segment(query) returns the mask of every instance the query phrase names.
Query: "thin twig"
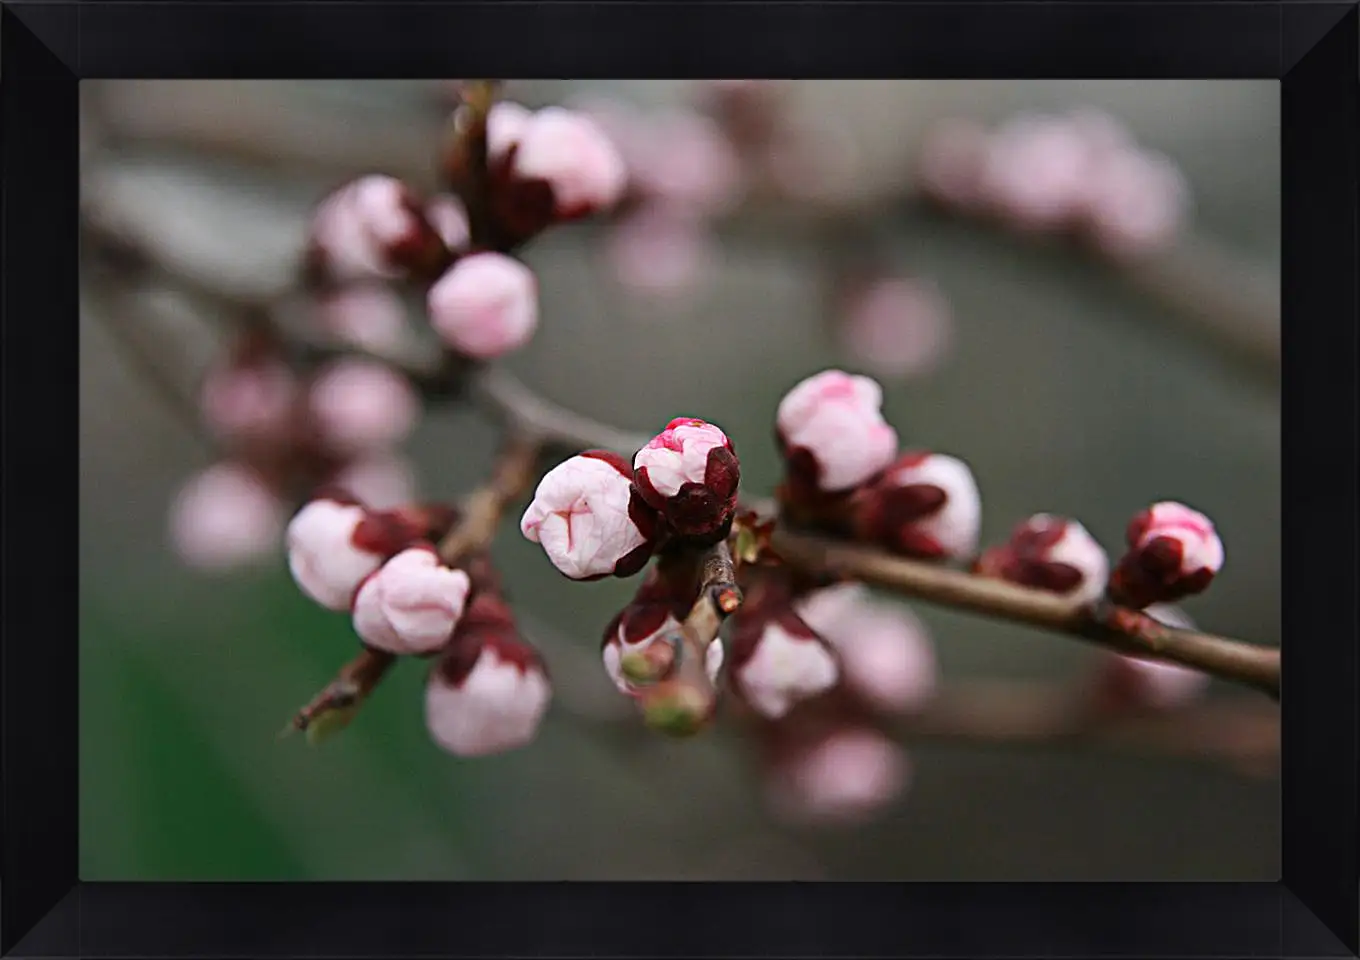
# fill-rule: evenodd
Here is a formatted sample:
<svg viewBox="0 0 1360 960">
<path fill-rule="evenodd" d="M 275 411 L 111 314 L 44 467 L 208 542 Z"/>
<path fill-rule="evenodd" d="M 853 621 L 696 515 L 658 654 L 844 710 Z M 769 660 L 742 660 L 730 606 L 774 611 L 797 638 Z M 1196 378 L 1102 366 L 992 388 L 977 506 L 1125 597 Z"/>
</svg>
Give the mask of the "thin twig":
<svg viewBox="0 0 1360 960">
<path fill-rule="evenodd" d="M 783 561 L 812 574 L 851 577 L 914 598 L 1002 620 L 1020 623 L 1076 638 L 1123 653 L 1173 662 L 1280 697 L 1280 650 L 1199 632 L 1168 627 L 1141 613 L 1104 604 L 1092 608 L 1059 595 L 888 554 L 851 543 L 779 529 L 771 534 L 770 547 Z"/>
<path fill-rule="evenodd" d="M 576 452 L 589 448 L 598 448 L 631 454 L 646 445 L 650 437 L 644 434 L 628 432 L 589 418 L 547 400 L 526 386 L 507 370 L 492 365 L 478 371 L 473 376 L 470 390 L 473 397 L 498 414 L 509 426 L 533 431 L 547 443 Z"/>
</svg>

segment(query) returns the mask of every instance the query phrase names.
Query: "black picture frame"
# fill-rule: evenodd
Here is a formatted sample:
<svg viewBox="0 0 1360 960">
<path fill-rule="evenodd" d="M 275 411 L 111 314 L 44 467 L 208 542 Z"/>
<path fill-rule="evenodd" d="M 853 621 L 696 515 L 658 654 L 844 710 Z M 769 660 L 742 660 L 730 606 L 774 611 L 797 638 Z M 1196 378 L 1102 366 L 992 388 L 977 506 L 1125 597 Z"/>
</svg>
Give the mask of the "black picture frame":
<svg viewBox="0 0 1360 960">
<path fill-rule="evenodd" d="M 1 410 L 0 480 L 3 484 L 3 674 L 0 837 L 0 953 L 16 956 L 397 956 L 658 955 L 1057 956 L 1355 956 L 1360 940 L 1357 811 L 1357 316 L 1357 11 L 1355 3 L 627 3 L 8 3 L 0 11 Z M 77 875 L 77 730 L 76 477 L 78 147 L 77 84 L 82 78 L 442 76 L 1078 77 L 1279 78 L 1282 83 L 1284 512 L 1283 876 L 1278 883 L 1239 884 L 127 884 L 81 883 Z"/>
</svg>

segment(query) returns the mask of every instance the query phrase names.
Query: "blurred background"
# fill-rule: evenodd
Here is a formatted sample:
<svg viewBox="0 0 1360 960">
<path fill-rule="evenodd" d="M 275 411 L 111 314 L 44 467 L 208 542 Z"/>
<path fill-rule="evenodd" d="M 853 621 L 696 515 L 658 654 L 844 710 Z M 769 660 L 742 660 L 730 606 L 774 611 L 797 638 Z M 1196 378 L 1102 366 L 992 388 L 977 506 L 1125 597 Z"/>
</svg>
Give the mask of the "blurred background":
<svg viewBox="0 0 1360 960">
<path fill-rule="evenodd" d="M 775 405 L 791 384 L 828 365 L 876 373 L 885 387 L 885 413 L 907 442 L 959 455 L 971 464 L 984 495 L 983 542 L 1003 540 L 1017 521 L 1039 510 L 1075 515 L 1112 552 L 1133 512 L 1160 498 L 1181 499 L 1215 518 L 1230 559 L 1211 591 L 1185 608 L 1205 629 L 1262 643 L 1280 642 L 1280 403 L 1269 354 L 1278 341 L 1279 85 L 1272 81 L 829 81 L 788 83 L 781 109 L 811 145 L 776 192 L 761 184 L 709 230 L 664 242 L 638 224 L 568 226 L 548 232 L 522 254 L 538 274 L 544 315 L 538 336 L 506 363 L 546 397 L 631 430 L 653 432 L 681 413 L 712 419 L 735 438 L 749 495 L 768 493 L 781 470 L 771 436 Z M 167 538 L 167 509 L 184 481 L 212 455 L 111 342 L 101 321 L 132 310 L 176 344 L 177 374 L 189 383 L 211 356 L 191 304 L 160 295 L 129 301 L 84 289 L 81 321 L 81 869 L 84 879 L 1276 879 L 1279 865 L 1278 782 L 1205 760 L 1125 756 L 1073 744 L 1041 750 L 910 742 L 908 788 L 868 822 L 820 826 L 783 822 L 769 806 L 760 763 L 736 729 L 687 741 L 603 733 L 617 697 L 598 661 L 600 629 L 632 594 L 629 582 L 569 583 L 508 522 L 494 549 L 525 627 L 553 670 L 559 703 L 530 748 L 473 762 L 447 756 L 429 740 L 422 718 L 423 667 L 401 663 L 346 732 L 316 748 L 275 734 L 356 649 L 348 619 L 310 605 L 289 579 L 281 550 L 249 569 L 214 575 L 186 567 Z M 370 171 L 390 172 L 428 189 L 452 99 L 440 82 L 85 81 L 85 187 L 133 219 L 178 268 L 245 295 L 269 295 L 293 281 L 310 208 L 338 183 Z M 938 215 L 903 202 L 931 133 L 948 116 L 995 126 L 1022 112 L 1059 113 L 1095 107 L 1121 122 L 1141 146 L 1174 160 L 1190 202 L 1175 241 L 1150 261 L 1103 257 L 985 218 Z M 1096 650 L 1062 639 L 917 604 L 945 676 L 1066 681 L 1089 669 Z M 425 498 L 456 498 L 480 479 L 497 434 L 474 408 L 432 410 L 405 446 Z M 927 305 L 909 349 L 850 334 L 829 297 L 869 243 L 883 273 L 909 280 Z M 696 82 L 509 82 L 504 95 L 533 106 L 555 103 L 660 111 L 693 107 L 702 91 Z M 1209 698 L 1255 697 L 1213 684 Z M 656 266 L 679 243 L 679 263 Z"/>
</svg>

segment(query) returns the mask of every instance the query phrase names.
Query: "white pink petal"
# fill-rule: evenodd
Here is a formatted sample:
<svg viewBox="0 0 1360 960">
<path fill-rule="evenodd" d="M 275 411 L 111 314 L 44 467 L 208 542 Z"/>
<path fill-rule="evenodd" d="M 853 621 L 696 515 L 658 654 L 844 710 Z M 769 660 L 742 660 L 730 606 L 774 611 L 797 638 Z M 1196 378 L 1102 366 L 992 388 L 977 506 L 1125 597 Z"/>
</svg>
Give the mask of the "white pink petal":
<svg viewBox="0 0 1360 960">
<path fill-rule="evenodd" d="M 785 395 L 777 409 L 777 424 L 780 435 L 789 447 L 803 448 L 811 454 L 820 469 L 819 485 L 826 491 L 839 491 L 859 485 L 891 463 L 897 448 L 897 433 L 884 420 L 881 413 L 882 391 L 876 382 L 867 377 L 851 375 L 839 370 L 828 370 L 803 380 Z"/>
<path fill-rule="evenodd" d="M 629 506 L 633 495 L 631 481 L 614 466 L 594 457 L 578 456 L 565 461 L 545 474 L 535 492 L 534 498 L 521 518 L 521 532 L 530 541 L 540 544 L 552 563 L 566 576 L 579 579 L 612 574 L 619 560 L 646 543 L 646 538 L 631 518 Z"/>
<path fill-rule="evenodd" d="M 466 572 L 445 567 L 431 548 L 416 547 L 405 550 L 393 557 L 363 583 L 354 600 L 353 621 L 356 632 L 367 645 L 399 655 L 427 653 L 443 647 L 449 640 L 464 610 L 471 582 Z"/>
</svg>

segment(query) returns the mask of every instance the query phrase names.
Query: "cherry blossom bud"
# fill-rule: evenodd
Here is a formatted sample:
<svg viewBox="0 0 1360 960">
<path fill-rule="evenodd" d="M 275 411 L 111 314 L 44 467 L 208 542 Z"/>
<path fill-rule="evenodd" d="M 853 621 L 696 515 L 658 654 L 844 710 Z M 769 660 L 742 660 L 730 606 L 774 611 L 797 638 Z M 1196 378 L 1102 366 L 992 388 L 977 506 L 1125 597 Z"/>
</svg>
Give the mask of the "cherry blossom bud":
<svg viewBox="0 0 1360 960">
<path fill-rule="evenodd" d="M 611 226 L 605 250 L 608 266 L 616 280 L 623 286 L 635 292 L 655 296 L 677 296 L 695 291 L 712 268 L 715 258 L 711 236 L 694 216 L 661 204 L 646 203 Z"/>
<path fill-rule="evenodd" d="M 1188 705 L 1200 696 L 1208 687 L 1210 679 L 1207 674 L 1178 664 L 1110 653 L 1102 653 L 1096 675 L 1096 694 L 1101 705 L 1112 710 L 1144 709 L 1171 710 Z M 1158 604 L 1145 609 L 1146 614 L 1164 625 L 1184 629 L 1194 629 L 1194 622 L 1175 606 Z"/>
<path fill-rule="evenodd" d="M 388 553 L 360 535 L 361 527 L 370 514 L 362 506 L 341 503 L 331 499 L 316 499 L 304 506 L 289 523 L 286 536 L 289 566 L 295 581 L 305 594 L 324 607 L 335 610 L 348 610 L 361 582 L 382 565 Z"/>
<path fill-rule="evenodd" d="M 511 751 L 527 745 L 533 738 L 551 700 L 551 686 L 538 653 L 514 637 L 506 610 L 479 620 L 479 610 L 488 604 L 481 597 L 470 605 L 453 643 L 432 672 L 426 687 L 425 709 L 427 726 L 437 745 L 459 757 L 475 757 Z"/>
<path fill-rule="evenodd" d="M 977 546 L 981 517 L 980 495 L 973 475 L 965 463 L 954 457 L 936 453 L 910 452 L 898 458 L 871 485 L 856 493 L 853 507 L 855 532 L 859 538 L 883 544 L 900 554 L 927 559 L 963 558 L 972 554 Z"/>
<path fill-rule="evenodd" d="M 874 603 L 859 584 L 844 584 L 817 590 L 799 599 L 794 607 L 801 618 L 839 654 L 842 678 L 847 687 L 872 707 L 891 712 L 906 712 L 921 707 L 934 692 L 937 674 L 935 657 L 925 625 L 905 606 Z"/>
<path fill-rule="evenodd" d="M 425 210 L 426 218 L 450 250 L 459 250 L 467 246 L 470 241 L 470 228 L 466 208 L 463 203 L 457 196 L 450 194 L 441 194 L 431 199 L 427 204 Z"/>
<path fill-rule="evenodd" d="M 1130 148 L 1121 151 L 1098 165 L 1092 174 L 1086 190 L 1084 214 L 1088 228 L 1097 245 L 1112 256 L 1137 256 L 1164 246 L 1173 240 L 1183 224 L 1189 200 L 1188 185 L 1175 164 L 1164 156 Z"/>
<path fill-rule="evenodd" d="M 443 340 L 460 353 L 479 359 L 494 359 L 528 343 L 539 321 L 537 280 L 527 266 L 517 260 L 496 252 L 485 252 L 463 257 L 433 285 L 428 295 L 428 308 L 431 324 Z"/>
<path fill-rule="evenodd" d="M 734 511 L 740 471 L 731 441 L 721 429 L 700 419 L 676 418 L 635 455 L 633 466 L 636 489 L 647 504 L 662 513 L 670 527 L 682 536 L 696 538 L 726 534 Z"/>
<path fill-rule="evenodd" d="M 521 520 L 521 532 L 528 540 L 540 544 L 555 567 L 567 577 L 580 580 L 595 579 L 609 575 L 630 576 L 640 570 L 651 554 L 655 523 L 654 514 L 635 494 L 627 460 L 606 451 L 589 451 L 566 460 L 545 474 Z"/>
<path fill-rule="evenodd" d="M 429 653 L 442 647 L 449 641 L 464 610 L 471 583 L 466 572 L 445 567 L 431 546 L 408 548 L 390 559 L 360 586 L 353 605 L 354 629 L 367 645 L 398 655 Z"/>
<path fill-rule="evenodd" d="M 1117 603 L 1137 609 L 1158 602 L 1170 602 L 1204 591 L 1224 564 L 1224 548 L 1209 518 L 1178 502 L 1161 502 L 1135 515 L 1126 532 L 1128 550 L 1115 567 L 1109 586 L 1109 595 Z"/>
<path fill-rule="evenodd" d="M 331 478 L 329 485 L 344 491 L 352 498 L 376 510 L 387 510 L 412 501 L 415 495 L 415 476 L 409 461 L 395 456 L 380 454 L 350 461 Z"/>
<path fill-rule="evenodd" d="M 777 412 L 777 433 L 791 472 L 802 476 L 826 492 L 846 490 L 864 482 L 890 464 L 897 449 L 897 434 L 881 415 L 882 390 L 874 380 L 836 370 L 828 370 L 801 381 L 781 400 Z"/>
<path fill-rule="evenodd" d="M 729 673 L 736 689 L 747 703 L 760 714 L 770 719 L 780 719 L 798 703 L 830 690 L 837 682 L 839 675 L 837 659 L 830 649 L 807 624 L 791 612 L 786 612 L 762 623 L 742 623 L 740 617 L 733 645 Z"/>
<path fill-rule="evenodd" d="M 1029 587 L 1067 595 L 1082 603 L 1092 603 L 1103 595 L 1109 575 L 1109 562 L 1105 552 L 1084 527 L 1074 520 L 1041 513 L 1031 517 L 1016 527 L 1007 543 L 987 550 L 978 561 L 976 572 Z"/>
<path fill-rule="evenodd" d="M 533 111 L 518 103 L 506 100 L 498 100 L 490 109 L 487 116 L 487 149 L 489 157 L 498 158 L 504 156 L 521 138 L 530 121 L 534 115 Z"/>
<path fill-rule="evenodd" d="M 841 343 L 862 367 L 883 376 L 908 376 L 926 373 L 936 366 L 948 348 L 951 338 L 949 306 L 933 284 L 905 279 L 882 279 L 852 290 L 842 305 L 837 327 Z"/>
<path fill-rule="evenodd" d="M 270 554 L 274 551 L 286 517 L 284 505 L 272 490 L 252 471 L 235 463 L 225 462 L 210 467 L 186 483 L 172 505 L 170 517 L 170 536 L 175 552 L 192 567 L 208 570 L 222 570 L 245 564 Z"/>
<path fill-rule="evenodd" d="M 413 428 L 419 411 L 419 399 L 407 379 L 382 363 L 355 359 L 335 361 L 317 376 L 308 392 L 310 409 L 318 429 L 328 444 L 342 452 L 356 453 L 394 444 L 405 438 Z"/>
<path fill-rule="evenodd" d="M 423 273 L 447 260 L 447 250 L 437 232 L 425 218 L 421 203 L 401 181 L 385 175 L 369 175 L 345 185 L 333 193 L 320 204 L 313 219 L 309 240 L 309 264 L 314 273 L 339 281 L 347 281 L 399 277 L 409 272 Z"/>
<path fill-rule="evenodd" d="M 400 298 L 389 288 L 376 284 L 348 286 L 319 294 L 315 306 L 315 315 L 318 325 L 331 335 L 361 349 L 377 351 L 398 349 L 402 344 L 408 331 L 405 307 Z"/>
<path fill-rule="evenodd" d="M 832 733 L 794 751 L 779 762 L 771 772 L 767 787 L 769 803 L 776 814 L 785 820 L 797 823 L 860 823 L 887 806 L 903 792 L 909 782 L 910 766 L 906 754 L 888 738 L 871 729 L 847 728 Z"/>
<path fill-rule="evenodd" d="M 547 107 L 532 114 L 516 131 L 512 165 L 513 175 L 518 179 L 547 182 L 552 191 L 555 215 L 560 219 L 575 219 L 612 207 L 621 197 L 627 185 L 627 168 L 614 145 L 596 123 L 584 114 L 557 107 Z M 497 141 L 506 134 L 498 131 Z"/>
<path fill-rule="evenodd" d="M 252 358 L 242 361 L 232 360 L 211 369 L 204 378 L 200 391 L 200 403 L 207 426 L 222 439 L 262 440 L 279 439 L 289 432 L 298 387 L 296 379 L 286 363 L 273 358 Z"/>
<path fill-rule="evenodd" d="M 675 604 L 634 602 L 609 624 L 602 647 L 602 659 L 607 673 L 620 692 L 630 696 L 637 696 L 647 687 L 668 676 L 674 669 L 681 652 L 683 639 L 682 624 Z M 711 682 L 716 685 L 724 657 L 724 649 L 720 640 L 710 642 L 705 654 L 705 668 Z"/>
<path fill-rule="evenodd" d="M 927 132 L 920 152 L 917 174 L 922 191 L 937 202 L 967 211 L 980 207 L 984 201 L 983 177 L 989 146 L 989 134 L 981 124 L 962 119 L 944 120 Z"/>
</svg>

